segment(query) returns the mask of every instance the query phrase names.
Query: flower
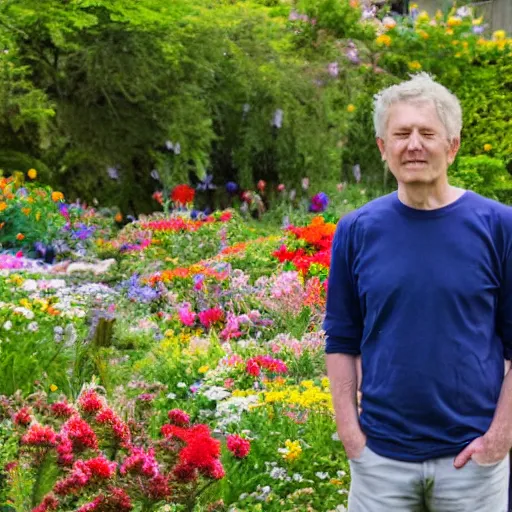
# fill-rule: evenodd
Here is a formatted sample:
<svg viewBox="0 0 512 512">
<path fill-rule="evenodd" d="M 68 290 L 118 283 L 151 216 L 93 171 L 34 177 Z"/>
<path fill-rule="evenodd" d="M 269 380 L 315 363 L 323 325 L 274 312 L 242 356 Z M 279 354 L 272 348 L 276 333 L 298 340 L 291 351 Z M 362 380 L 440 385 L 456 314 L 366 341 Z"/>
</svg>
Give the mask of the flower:
<svg viewBox="0 0 512 512">
<path fill-rule="evenodd" d="M 19 241 L 22 241 L 25 237 L 25 235 L 21 233 L 19 233 L 16 235 L 16 239 Z"/>
<path fill-rule="evenodd" d="M 339 75 L 339 70 L 338 63 L 336 62 L 332 62 L 328 64 L 328 74 L 335 78 L 336 77 Z"/>
<path fill-rule="evenodd" d="M 114 218 L 115 222 L 119 223 L 122 222 L 123 218 L 123 216 L 119 211 L 115 216 Z"/>
<path fill-rule="evenodd" d="M 57 445 L 57 436 L 55 432 L 51 427 L 47 426 L 43 426 L 37 423 L 31 425 L 26 434 L 22 437 L 21 442 L 23 444 L 33 446 L 45 446 L 45 447 Z"/>
<path fill-rule="evenodd" d="M 385 46 L 389 47 L 390 46 L 392 42 L 392 38 L 389 35 L 385 34 L 380 34 L 376 39 L 376 43 L 379 45 Z"/>
<path fill-rule="evenodd" d="M 355 111 L 356 109 L 355 105 L 351 104 L 350 103 L 347 107 L 347 112 L 351 113 Z"/>
<path fill-rule="evenodd" d="M 259 180 L 257 184 L 257 187 L 260 192 L 263 192 L 266 186 L 266 182 L 263 180 Z"/>
<path fill-rule="evenodd" d="M 24 407 L 18 411 L 13 417 L 13 420 L 14 424 L 22 426 L 26 426 L 30 424 L 32 419 L 28 407 Z"/>
<path fill-rule="evenodd" d="M 64 196 L 62 192 L 54 191 L 53 193 L 52 191 L 51 197 L 52 201 L 57 202 L 63 201 L 64 200 Z"/>
<path fill-rule="evenodd" d="M 422 67 L 421 63 L 417 61 L 410 61 L 412 62 L 408 62 L 408 65 L 409 69 L 414 70 L 420 70 Z"/>
<path fill-rule="evenodd" d="M 206 329 L 210 328 L 214 324 L 219 322 L 224 319 L 224 314 L 223 310 L 218 307 L 214 307 L 204 311 L 201 311 L 198 316 L 201 323 Z"/>
<path fill-rule="evenodd" d="M 169 419 L 173 424 L 181 427 L 189 425 L 190 421 L 190 416 L 184 411 L 180 409 L 173 409 L 168 412 Z"/>
<path fill-rule="evenodd" d="M 395 19 L 389 16 L 385 16 L 382 21 L 382 23 L 386 29 L 391 29 L 395 27 L 397 23 Z"/>
<path fill-rule="evenodd" d="M 195 195 L 195 190 L 191 187 L 185 184 L 181 184 L 174 187 L 171 193 L 171 198 L 174 203 L 184 206 L 193 202 Z"/>
<path fill-rule="evenodd" d="M 503 30 L 498 30 L 493 33 L 492 37 L 494 41 L 501 41 L 505 39 L 506 39 L 506 32 Z"/>
<path fill-rule="evenodd" d="M 80 409 L 84 412 L 89 413 L 94 413 L 101 410 L 104 406 L 104 402 L 94 389 L 90 389 L 83 392 L 80 396 L 78 400 L 78 405 Z"/>
<path fill-rule="evenodd" d="M 238 435 L 234 434 L 235 435 L 227 435 L 227 447 L 230 452 L 237 458 L 243 458 L 247 457 L 250 451 L 250 441 L 243 438 Z"/>
<path fill-rule="evenodd" d="M 250 375 L 254 377 L 256 377 L 260 375 L 261 371 L 259 366 L 256 361 L 252 360 L 254 359 L 249 359 L 246 364 L 245 369 L 246 372 Z"/>
<path fill-rule="evenodd" d="M 301 449 L 300 441 L 292 441 L 288 439 L 285 442 L 285 448 L 278 449 L 284 459 L 289 462 L 293 462 L 299 458 L 302 452 L 302 447 Z"/>
<path fill-rule="evenodd" d="M 50 387 L 50 391 L 53 392 L 57 391 L 58 390 L 58 386 L 54 385 L 56 384 L 51 384 Z"/>
<path fill-rule="evenodd" d="M 37 177 L 37 173 L 36 169 L 32 169 L 34 168 L 28 170 L 27 175 L 30 178 L 28 179 L 35 180 Z"/>
<path fill-rule="evenodd" d="M 238 189 L 238 185 L 234 182 L 232 181 L 230 181 L 226 183 L 226 191 L 230 194 L 234 194 L 236 193 Z"/>
<path fill-rule="evenodd" d="M 487 143 L 485 144 L 484 144 L 483 148 L 485 152 L 488 152 L 492 150 L 493 148 L 493 146 L 491 144 Z"/>
<path fill-rule="evenodd" d="M 8 207 L 7 203 L 3 201 L 1 202 L 0 203 L 0 212 L 6 210 Z"/>
<path fill-rule="evenodd" d="M 329 203 L 329 198 L 325 193 L 321 192 L 311 198 L 309 210 L 316 213 L 323 212 L 327 207 Z"/>
<path fill-rule="evenodd" d="M 32 509 L 32 512 L 47 512 L 56 510 L 58 508 L 59 504 L 58 500 L 53 493 L 50 493 L 45 496 L 40 504 L 36 507 Z"/>
</svg>

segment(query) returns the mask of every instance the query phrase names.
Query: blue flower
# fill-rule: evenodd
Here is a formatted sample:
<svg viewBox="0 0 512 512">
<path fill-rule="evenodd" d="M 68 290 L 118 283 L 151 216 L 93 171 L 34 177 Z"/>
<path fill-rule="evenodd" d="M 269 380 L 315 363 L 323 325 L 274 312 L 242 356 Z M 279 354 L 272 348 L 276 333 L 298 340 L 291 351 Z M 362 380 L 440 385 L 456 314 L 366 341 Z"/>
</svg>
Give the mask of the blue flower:
<svg viewBox="0 0 512 512">
<path fill-rule="evenodd" d="M 319 213 L 325 211 L 329 203 L 329 198 L 325 193 L 321 192 L 311 198 L 311 201 L 309 209 L 310 212 Z"/>
<path fill-rule="evenodd" d="M 238 188 L 238 186 L 235 182 L 231 181 L 230 181 L 226 183 L 226 189 L 229 194 L 233 194 L 237 192 Z"/>
<path fill-rule="evenodd" d="M 213 183 L 213 174 L 207 174 L 205 178 L 198 184 L 196 188 L 201 191 L 212 190 L 216 189 L 216 187 Z"/>
</svg>

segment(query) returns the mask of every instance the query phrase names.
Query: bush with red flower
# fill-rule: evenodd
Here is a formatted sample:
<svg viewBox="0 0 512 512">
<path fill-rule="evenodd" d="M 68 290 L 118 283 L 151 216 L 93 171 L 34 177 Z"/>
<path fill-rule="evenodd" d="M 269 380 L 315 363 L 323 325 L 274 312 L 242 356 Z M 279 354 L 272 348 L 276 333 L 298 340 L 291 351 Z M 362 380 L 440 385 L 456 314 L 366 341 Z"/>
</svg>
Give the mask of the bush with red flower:
<svg viewBox="0 0 512 512">
<path fill-rule="evenodd" d="M 8 464 L 6 469 L 9 488 L 22 492 L 18 483 L 24 481 L 26 496 L 35 512 L 75 510 L 85 511 L 128 511 L 144 505 L 144 510 L 150 510 L 151 506 L 166 503 L 191 505 L 197 499 L 206 484 L 223 478 L 225 474 L 221 461 L 221 442 L 213 437 L 207 425 L 191 423 L 189 414 L 177 408 L 168 412 L 169 422 L 161 426 L 159 438 L 153 439 L 142 433 L 148 432 L 150 419 L 125 421 L 94 388 L 82 392 L 75 404 L 59 402 L 43 404 L 34 413 L 26 407 L 19 408 L 13 415 L 15 428 L 20 440 L 19 452 L 16 456 L 16 464 Z M 236 457 L 245 457 L 250 449 L 245 440 L 238 441 L 231 439 L 228 448 Z M 16 495 L 18 500 L 24 496 Z"/>
</svg>

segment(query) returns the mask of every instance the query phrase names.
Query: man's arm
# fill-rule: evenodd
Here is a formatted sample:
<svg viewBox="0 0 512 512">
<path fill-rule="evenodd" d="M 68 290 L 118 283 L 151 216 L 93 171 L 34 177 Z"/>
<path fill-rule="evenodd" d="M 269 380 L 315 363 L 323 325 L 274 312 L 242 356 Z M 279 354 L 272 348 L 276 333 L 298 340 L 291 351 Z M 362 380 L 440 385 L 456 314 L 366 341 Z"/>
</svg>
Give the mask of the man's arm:
<svg viewBox="0 0 512 512">
<path fill-rule="evenodd" d="M 357 355 L 339 354 L 327 354 L 326 359 L 327 371 L 330 381 L 333 405 L 335 410 L 336 422 L 338 434 L 347 454 L 347 458 L 351 459 L 359 457 L 366 443 L 366 437 L 360 427 L 356 396 L 358 387 L 357 370 Z"/>
<path fill-rule="evenodd" d="M 454 464 L 456 468 L 462 468 L 472 457 L 478 464 L 492 464 L 504 459 L 512 447 L 512 372 L 508 372 L 503 382 L 497 406 L 493 420 L 487 432 L 482 436 L 476 439 L 467 446 L 455 459 Z"/>
</svg>

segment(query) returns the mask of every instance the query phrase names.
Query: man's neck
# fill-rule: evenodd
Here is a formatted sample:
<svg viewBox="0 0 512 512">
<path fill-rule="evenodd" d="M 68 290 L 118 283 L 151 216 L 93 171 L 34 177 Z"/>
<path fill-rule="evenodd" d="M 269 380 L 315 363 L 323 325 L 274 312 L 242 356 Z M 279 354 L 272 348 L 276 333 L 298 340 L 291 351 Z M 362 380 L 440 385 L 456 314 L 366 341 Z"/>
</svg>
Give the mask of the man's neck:
<svg viewBox="0 0 512 512">
<path fill-rule="evenodd" d="M 455 201 L 463 195 L 466 190 L 451 186 L 447 182 L 442 184 L 399 184 L 398 189 L 398 197 L 401 202 L 412 208 L 423 210 L 432 210 L 441 208 Z"/>
</svg>

